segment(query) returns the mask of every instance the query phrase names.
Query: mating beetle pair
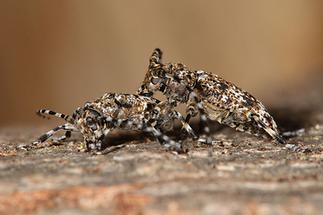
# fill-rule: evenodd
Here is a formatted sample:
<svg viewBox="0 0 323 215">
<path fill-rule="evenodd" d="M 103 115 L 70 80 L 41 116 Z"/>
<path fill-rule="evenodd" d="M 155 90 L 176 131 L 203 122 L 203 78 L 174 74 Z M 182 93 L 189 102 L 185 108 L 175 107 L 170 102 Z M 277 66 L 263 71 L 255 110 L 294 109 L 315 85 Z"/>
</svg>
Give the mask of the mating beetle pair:
<svg viewBox="0 0 323 215">
<path fill-rule="evenodd" d="M 214 74 L 203 71 L 191 71 L 184 64 L 178 63 L 169 63 L 165 64 L 161 63 L 162 53 L 160 49 L 155 49 L 150 59 L 149 67 L 144 80 L 141 86 L 136 94 L 126 94 L 108 93 L 92 102 L 87 102 L 84 106 L 77 109 L 72 116 L 58 113 L 48 110 L 39 110 L 38 114 L 42 115 L 47 114 L 62 118 L 67 122 L 47 132 L 30 145 L 25 147 L 38 145 L 45 141 L 55 134 L 58 130 L 66 130 L 65 135 L 55 140 L 59 142 L 71 136 L 71 132 L 80 132 L 86 144 L 87 150 L 93 150 L 98 151 L 102 150 L 102 142 L 105 136 L 109 134 L 113 129 L 119 128 L 123 129 L 140 130 L 151 133 L 162 145 L 168 149 L 179 152 L 183 151 L 181 143 L 173 140 L 163 132 L 173 125 L 175 120 L 179 120 L 183 129 L 191 138 L 198 139 L 189 124 L 190 119 L 198 114 L 204 131 L 204 135 L 200 136 L 198 140 L 209 144 L 214 143 L 209 134 L 208 120 L 214 120 L 222 124 L 227 125 L 239 131 L 243 131 L 257 136 L 262 135 L 269 136 L 281 144 L 285 143 L 278 130 L 277 125 L 262 103 L 247 92 L 228 82 Z M 186 104 L 186 116 L 185 118 L 174 108 L 180 103 Z M 167 100 L 162 102 L 152 97 L 157 90 L 161 92 L 166 96 Z"/>
</svg>

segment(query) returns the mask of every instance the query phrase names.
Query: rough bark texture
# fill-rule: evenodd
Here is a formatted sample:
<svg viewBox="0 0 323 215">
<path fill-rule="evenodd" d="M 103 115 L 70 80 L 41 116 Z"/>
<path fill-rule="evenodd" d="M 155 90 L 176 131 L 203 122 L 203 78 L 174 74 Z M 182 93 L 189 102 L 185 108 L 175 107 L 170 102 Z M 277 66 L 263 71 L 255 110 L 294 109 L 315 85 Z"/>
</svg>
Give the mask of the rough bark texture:
<svg viewBox="0 0 323 215">
<path fill-rule="evenodd" d="M 294 105 L 293 101 L 286 101 L 287 107 L 271 111 L 284 130 L 298 130 L 297 135 L 289 139 L 288 143 L 298 145 L 301 150 L 294 152 L 267 140 L 261 139 L 226 128 L 214 130 L 213 137 L 223 142 L 214 146 L 198 145 L 190 140 L 185 143 L 190 152 L 179 155 L 166 151 L 154 141 L 137 134 L 122 134 L 110 139 L 110 143 L 117 144 L 122 143 L 126 146 L 103 155 L 95 155 L 78 151 L 80 141 L 72 141 L 64 144 L 27 151 L 16 150 L 16 145 L 31 142 L 48 128 L 1 128 L 0 133 L 0 214 L 89 214 L 159 214 L 321 214 L 323 210 L 323 125 L 322 96 L 312 98 L 306 94 L 307 99 L 301 100 L 297 95 L 296 103 L 303 101 L 308 106 Z"/>
<path fill-rule="evenodd" d="M 90 211 L 94 213 L 121 214 L 190 214 L 212 214 L 216 212 L 242 214 L 319 214 L 323 209 L 323 125 L 318 123 L 288 141 L 301 147 L 301 152 L 293 152 L 267 141 L 227 129 L 215 132 L 214 136 L 223 143 L 212 147 L 202 145 L 198 146 L 192 142 L 187 142 L 189 153 L 178 155 L 167 152 L 156 143 L 148 139 L 146 141 L 138 140 L 128 141 L 126 146 L 104 155 L 94 155 L 77 151 L 79 143 L 73 142 L 58 146 L 53 146 L 25 152 L 15 150 L 17 144 L 29 142 L 45 129 L 2 129 L 0 133 L 1 148 L 0 153 L 0 213 L 5 214 L 21 213 L 26 214 L 86 214 Z"/>
</svg>

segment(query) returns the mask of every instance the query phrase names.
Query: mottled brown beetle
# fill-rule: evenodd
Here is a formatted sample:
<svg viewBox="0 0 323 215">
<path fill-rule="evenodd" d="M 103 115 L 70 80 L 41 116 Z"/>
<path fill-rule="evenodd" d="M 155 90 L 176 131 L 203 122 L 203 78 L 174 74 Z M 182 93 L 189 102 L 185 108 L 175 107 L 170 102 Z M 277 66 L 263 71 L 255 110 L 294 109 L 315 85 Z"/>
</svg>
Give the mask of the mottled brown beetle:
<svg viewBox="0 0 323 215">
<path fill-rule="evenodd" d="M 80 132 L 85 140 L 87 150 L 102 151 L 102 142 L 106 136 L 114 129 L 120 128 L 123 129 L 140 130 L 146 132 L 151 133 L 165 148 L 179 152 L 183 151 L 181 143 L 175 141 L 163 133 L 165 130 L 169 130 L 174 123 L 175 120 L 179 120 L 190 136 L 195 137 L 194 132 L 184 120 L 180 113 L 170 108 L 171 106 L 154 98 L 137 95 L 129 94 L 106 93 L 101 97 L 92 102 L 88 102 L 82 107 L 77 108 L 71 116 L 43 109 L 36 113 L 42 116 L 47 115 L 52 115 L 64 119 L 67 123 L 59 126 L 49 131 L 41 136 L 30 145 L 26 145 L 19 147 L 26 149 L 37 146 L 47 140 L 57 132 L 61 130 L 65 130 L 66 134 L 55 140 L 57 142 L 63 141 L 71 136 L 71 132 Z"/>
<path fill-rule="evenodd" d="M 161 62 L 162 54 L 161 50 L 157 48 L 154 51 L 150 59 L 149 67 L 144 80 L 138 92 L 141 95 L 152 96 L 155 91 L 160 91 L 167 97 L 168 103 L 175 107 L 179 103 L 183 103 L 187 105 L 186 111 L 187 115 L 185 121 L 188 123 L 190 119 L 199 113 L 206 137 L 200 139 L 202 142 L 213 143 L 209 135 L 209 128 L 207 125 L 207 119 L 214 120 L 222 124 L 227 125 L 239 131 L 243 131 L 257 136 L 262 135 L 268 135 L 281 144 L 285 144 L 284 140 L 277 129 L 277 125 L 262 103 L 250 94 L 231 83 L 221 78 L 214 74 L 203 71 L 190 71 L 184 64 L 178 63 L 170 63 L 164 64 Z"/>
</svg>

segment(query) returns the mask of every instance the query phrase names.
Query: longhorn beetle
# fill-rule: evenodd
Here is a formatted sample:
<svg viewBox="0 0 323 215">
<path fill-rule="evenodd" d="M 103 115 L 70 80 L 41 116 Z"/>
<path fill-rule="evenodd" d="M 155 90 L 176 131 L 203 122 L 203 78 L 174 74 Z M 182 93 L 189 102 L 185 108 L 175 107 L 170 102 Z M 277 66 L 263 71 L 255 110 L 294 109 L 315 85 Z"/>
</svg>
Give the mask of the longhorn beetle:
<svg viewBox="0 0 323 215">
<path fill-rule="evenodd" d="M 151 133 L 165 148 L 179 152 L 183 151 L 181 144 L 171 139 L 162 132 L 170 129 L 176 119 L 182 123 L 182 127 L 193 137 L 196 137 L 192 129 L 184 120 L 180 113 L 170 108 L 171 106 L 154 98 L 137 95 L 129 94 L 106 93 L 101 97 L 92 102 L 88 102 L 82 107 L 77 108 L 74 112 L 72 116 L 44 109 L 39 110 L 37 113 L 42 116 L 47 115 L 52 115 L 64 119 L 66 123 L 55 128 L 42 135 L 30 145 L 21 146 L 21 148 L 28 148 L 39 145 L 61 130 L 66 130 L 65 134 L 55 141 L 63 141 L 71 136 L 71 132 L 80 132 L 82 135 L 86 144 L 86 149 L 91 150 L 98 151 L 102 150 L 102 142 L 105 136 L 109 134 L 114 129 L 118 128 L 125 129 L 140 130 Z"/>
<path fill-rule="evenodd" d="M 161 50 L 156 48 L 150 58 L 149 67 L 144 80 L 137 94 L 148 96 L 152 96 L 155 91 L 160 91 L 167 97 L 168 103 L 174 107 L 181 103 L 186 104 L 186 111 L 187 115 L 185 121 L 188 123 L 190 119 L 199 113 L 202 126 L 207 138 L 200 138 L 200 142 L 213 143 L 209 135 L 209 128 L 207 124 L 208 119 L 213 120 L 236 129 L 236 130 L 246 132 L 257 136 L 262 135 L 268 135 L 281 144 L 285 144 L 284 140 L 281 136 L 277 128 L 277 124 L 261 102 L 244 90 L 214 74 L 200 70 L 194 71 L 190 70 L 183 63 L 168 63 L 164 64 L 161 62 L 162 54 Z"/>
</svg>

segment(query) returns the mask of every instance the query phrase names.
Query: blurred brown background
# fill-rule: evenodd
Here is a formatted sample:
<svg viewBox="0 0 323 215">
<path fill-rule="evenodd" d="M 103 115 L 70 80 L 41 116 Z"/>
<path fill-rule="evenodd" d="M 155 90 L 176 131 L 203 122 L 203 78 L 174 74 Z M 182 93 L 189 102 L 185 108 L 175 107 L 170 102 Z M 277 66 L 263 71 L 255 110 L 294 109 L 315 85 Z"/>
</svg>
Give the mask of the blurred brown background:
<svg viewBox="0 0 323 215">
<path fill-rule="evenodd" d="M 313 74 L 322 73 L 323 63 L 323 2 L 306 0 L 260 1 L 256 0 L 240 1 L 124 1 L 38 0 L 25 1 L 11 0 L 1 0 L 0 5 L 0 92 L 1 99 L 0 114 L 0 125 L 32 123 L 43 123 L 34 114 L 35 110 L 42 108 L 50 108 L 54 110 L 69 113 L 86 101 L 91 100 L 108 91 L 135 93 L 144 76 L 150 54 L 155 47 L 160 47 L 164 52 L 164 61 L 180 61 L 195 69 L 203 69 L 217 74 L 249 91 L 269 106 L 284 102 L 284 97 L 291 91 L 297 89 Z"/>
</svg>

